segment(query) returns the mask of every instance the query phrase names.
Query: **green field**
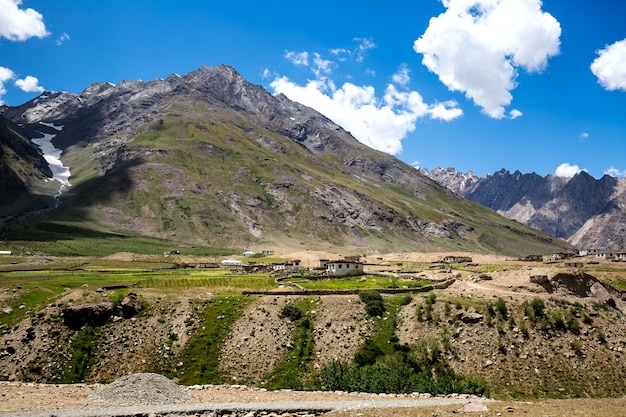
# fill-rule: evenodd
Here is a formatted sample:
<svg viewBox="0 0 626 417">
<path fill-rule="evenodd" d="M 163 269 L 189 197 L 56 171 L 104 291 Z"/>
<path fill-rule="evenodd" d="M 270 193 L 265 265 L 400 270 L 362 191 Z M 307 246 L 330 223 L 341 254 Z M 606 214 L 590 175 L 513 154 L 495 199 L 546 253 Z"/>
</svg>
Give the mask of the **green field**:
<svg viewBox="0 0 626 417">
<path fill-rule="evenodd" d="M 289 280 L 296 283 L 306 289 L 323 289 L 336 290 L 359 289 L 415 288 L 422 287 L 428 285 L 432 285 L 432 281 L 422 280 L 402 280 L 391 277 L 370 275 L 364 276 L 343 277 L 335 278 L 329 278 L 314 280 L 303 278 Z"/>
</svg>

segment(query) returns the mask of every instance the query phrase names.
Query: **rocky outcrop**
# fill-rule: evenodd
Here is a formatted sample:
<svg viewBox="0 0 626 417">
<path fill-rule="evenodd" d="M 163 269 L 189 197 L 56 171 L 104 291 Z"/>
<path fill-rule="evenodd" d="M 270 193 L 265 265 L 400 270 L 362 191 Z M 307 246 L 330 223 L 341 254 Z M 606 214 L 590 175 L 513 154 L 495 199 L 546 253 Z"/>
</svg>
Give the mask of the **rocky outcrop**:
<svg viewBox="0 0 626 417">
<path fill-rule="evenodd" d="M 114 310 L 114 306 L 112 302 L 101 302 L 97 303 L 75 304 L 68 304 L 63 310 L 63 318 L 66 325 L 71 328 L 76 329 L 81 327 L 86 324 L 97 325 L 103 325 L 113 314 Z"/>
</svg>

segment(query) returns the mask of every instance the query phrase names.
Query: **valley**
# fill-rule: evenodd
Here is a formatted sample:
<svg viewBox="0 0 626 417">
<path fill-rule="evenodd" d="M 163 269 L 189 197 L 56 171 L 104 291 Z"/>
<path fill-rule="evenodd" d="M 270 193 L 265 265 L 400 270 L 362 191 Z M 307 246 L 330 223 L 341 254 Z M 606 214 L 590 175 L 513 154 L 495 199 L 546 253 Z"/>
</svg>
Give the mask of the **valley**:
<svg viewBox="0 0 626 417">
<path fill-rule="evenodd" d="M 4 396 L 22 395 L 23 401 L 2 403 L 1 413 L 92 406 L 84 392 L 131 374 L 160 374 L 183 386 L 208 387 L 195 393 L 196 402 L 235 390 L 277 401 L 278 394 L 307 397 L 359 393 L 475 399 L 494 398 L 503 401 L 529 401 L 622 398 L 626 384 L 624 363 L 626 266 L 592 256 L 571 258 L 577 249 L 564 240 L 502 216 L 500 212 L 464 198 L 397 158 L 363 145 L 334 122 L 314 110 L 249 83 L 231 67 L 224 65 L 156 79 L 93 84 L 79 94 L 46 92 L 22 106 L 0 106 L 0 216 L 0 390 Z M 349 278 L 321 274 L 323 261 L 345 259 L 362 261 L 363 274 Z M 32 142 L 53 136 L 55 155 L 62 155 L 62 172 L 51 168 Z M 29 390 L 59 390 L 36 407 L 25 403 L 38 396 Z M 286 263 L 296 260 L 300 267 L 287 271 Z M 60 196 L 56 179 L 67 182 Z M 591 400 L 582 410 L 598 408 Z M 539 262 L 520 261 L 540 256 Z M 242 255 L 252 248 L 253 258 Z"/>
</svg>

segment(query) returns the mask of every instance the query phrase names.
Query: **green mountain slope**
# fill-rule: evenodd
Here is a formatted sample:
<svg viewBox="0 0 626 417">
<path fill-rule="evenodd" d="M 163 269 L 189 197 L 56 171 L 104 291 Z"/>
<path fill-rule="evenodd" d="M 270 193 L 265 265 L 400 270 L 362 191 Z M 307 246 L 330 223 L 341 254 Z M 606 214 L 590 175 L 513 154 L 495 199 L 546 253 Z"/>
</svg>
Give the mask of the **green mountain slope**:
<svg viewBox="0 0 626 417">
<path fill-rule="evenodd" d="M 65 148 L 65 164 L 72 168 L 72 184 L 60 209 L 32 219 L 31 227 L 54 224 L 121 233 L 135 233 L 174 241 L 225 247 L 275 247 L 340 248 L 352 251 L 420 251 L 443 250 L 491 252 L 514 255 L 570 250 L 567 244 L 502 217 L 451 192 L 390 155 L 368 148 L 325 117 L 282 96 L 273 97 L 260 87 L 249 84 L 230 67 L 203 68 L 184 76 L 149 82 L 124 82 L 116 86 L 99 84 L 43 113 L 34 103 L 8 112 L 17 120 L 29 123 L 46 121 L 65 126 L 58 140 Z"/>
</svg>

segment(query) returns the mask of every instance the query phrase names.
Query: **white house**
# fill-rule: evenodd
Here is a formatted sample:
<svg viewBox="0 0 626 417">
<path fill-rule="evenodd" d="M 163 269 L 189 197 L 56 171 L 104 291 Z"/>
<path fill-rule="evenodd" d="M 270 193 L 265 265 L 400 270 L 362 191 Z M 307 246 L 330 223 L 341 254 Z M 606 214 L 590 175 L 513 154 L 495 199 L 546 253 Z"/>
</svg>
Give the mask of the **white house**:
<svg viewBox="0 0 626 417">
<path fill-rule="evenodd" d="M 363 275 L 363 263 L 354 261 L 342 260 L 338 261 L 330 261 L 326 263 L 327 268 L 326 270 L 328 275 L 335 276 L 346 276 Z"/>
</svg>

